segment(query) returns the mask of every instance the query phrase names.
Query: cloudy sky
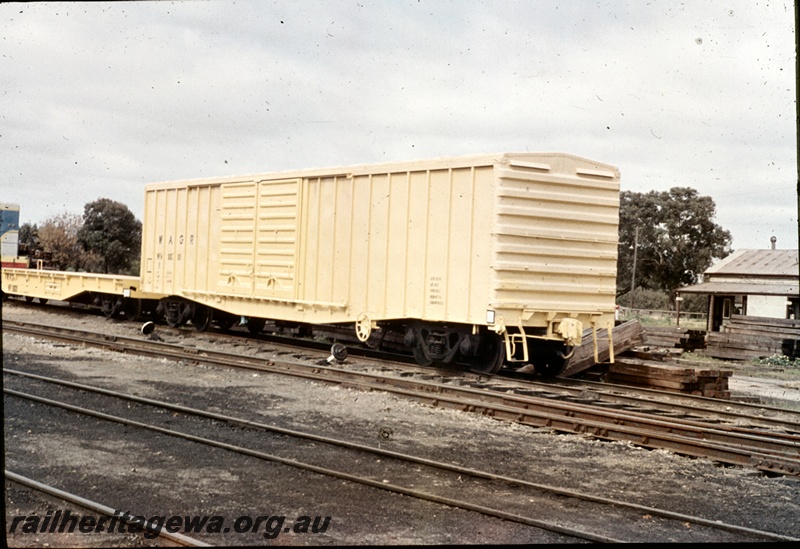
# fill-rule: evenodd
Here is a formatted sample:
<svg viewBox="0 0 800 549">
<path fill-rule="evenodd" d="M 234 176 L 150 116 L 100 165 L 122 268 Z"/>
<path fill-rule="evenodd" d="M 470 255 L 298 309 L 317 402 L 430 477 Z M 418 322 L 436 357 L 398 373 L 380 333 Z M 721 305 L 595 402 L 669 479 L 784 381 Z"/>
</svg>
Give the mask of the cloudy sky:
<svg viewBox="0 0 800 549">
<path fill-rule="evenodd" d="M 149 182 L 505 151 L 563 151 L 618 166 L 624 190 L 643 192 L 690 185 L 717 203 L 717 222 L 733 234 L 733 248 L 766 248 L 774 234 L 781 249 L 798 246 L 794 5 L 788 1 L 742 0 L 679 2 L 672 0 L 591 1 L 575 0 L 331 0 L 221 1 L 180 2 L 0 3 L 0 201 L 21 204 L 21 222 L 39 223 L 62 212 L 82 214 L 84 204 L 103 196 L 125 203 L 141 220 L 144 186 Z"/>
</svg>

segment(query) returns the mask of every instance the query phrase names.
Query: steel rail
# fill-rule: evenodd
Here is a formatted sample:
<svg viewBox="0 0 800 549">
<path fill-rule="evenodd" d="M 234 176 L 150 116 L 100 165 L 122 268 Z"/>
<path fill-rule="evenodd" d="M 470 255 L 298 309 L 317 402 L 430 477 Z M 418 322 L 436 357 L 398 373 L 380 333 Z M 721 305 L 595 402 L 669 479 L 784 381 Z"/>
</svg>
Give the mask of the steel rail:
<svg viewBox="0 0 800 549">
<path fill-rule="evenodd" d="M 456 396 L 451 397 L 445 394 L 446 388 L 441 393 L 425 392 L 382 387 L 382 389 L 437 406 L 443 406 L 537 427 L 564 432 L 590 435 L 602 439 L 627 441 L 640 446 L 670 450 L 675 453 L 708 458 L 725 463 L 752 467 L 762 470 L 780 474 L 800 475 L 800 461 L 797 457 L 795 444 L 786 451 L 777 450 L 769 452 L 744 445 L 745 441 L 780 445 L 780 440 L 774 444 L 766 437 L 751 437 L 725 442 L 715 442 L 699 436 L 721 432 L 703 425 L 687 430 L 679 425 L 662 419 L 638 418 L 633 413 L 623 414 L 613 414 L 605 410 L 577 404 L 527 401 L 516 406 L 488 402 L 490 397 L 478 396 L 481 401 L 466 402 Z M 506 397 L 497 397 L 505 401 L 512 401 Z"/>
<path fill-rule="evenodd" d="M 705 457 L 726 463 L 751 467 L 779 474 L 800 475 L 799 443 L 794 439 L 787 442 L 771 434 L 753 430 L 749 433 L 730 433 L 720 427 L 712 428 L 702 422 L 685 420 L 657 418 L 638 412 L 619 412 L 600 407 L 536 397 L 514 395 L 437 383 L 385 376 L 287 360 L 266 360 L 214 351 L 116 336 L 90 336 L 77 330 L 55 327 L 56 334 L 50 333 L 46 327 L 38 326 L 29 332 L 46 337 L 107 347 L 120 351 L 130 351 L 151 356 L 206 362 L 232 367 L 241 367 L 313 380 L 331 382 L 366 390 L 387 391 L 434 405 L 480 413 L 491 417 L 564 432 L 588 434 L 602 439 L 627 441 L 642 446 L 664 449 L 696 457 Z M 25 331 L 25 326 L 11 326 L 12 330 Z"/>
<path fill-rule="evenodd" d="M 708 415 L 713 414 L 726 421 L 745 421 L 749 424 L 800 433 L 800 411 L 774 406 L 714 398 L 648 387 L 564 378 L 557 378 L 544 381 L 534 374 L 518 372 L 514 370 L 504 369 L 492 375 L 472 371 L 420 366 L 409 356 L 376 349 L 356 346 L 350 348 L 350 355 L 380 360 L 381 364 L 397 366 L 399 372 L 415 371 L 423 375 L 456 375 L 460 377 L 484 380 L 487 384 L 512 382 L 521 384 L 525 387 L 539 387 L 546 391 L 561 391 L 579 399 L 583 393 L 594 393 L 596 397 L 605 401 L 642 406 L 662 406 L 676 413 Z M 204 331 L 201 336 L 214 340 L 227 341 L 234 338 L 240 341 L 255 343 L 268 342 L 304 350 L 327 352 L 330 343 L 262 332 L 257 334 L 241 331 Z M 164 327 L 170 331 L 185 335 L 188 329 Z M 653 402 L 652 397 L 669 400 L 669 405 L 665 402 Z M 754 412 L 761 414 L 765 412 L 775 417 L 754 416 Z M 193 334 L 201 334 L 190 329 Z"/>
<path fill-rule="evenodd" d="M 621 543 L 621 540 L 561 526 L 552 522 L 544 521 L 460 500 L 441 496 L 335 470 L 223 442 L 141 422 L 53 400 L 22 392 L 4 388 L 3 393 L 10 395 L 100 419 L 146 430 L 234 452 L 239 454 L 289 466 L 338 479 L 348 481 L 415 498 L 453 507 L 467 510 L 572 537 L 600 543 Z"/>
<path fill-rule="evenodd" d="M 124 514 L 120 515 L 119 511 L 105 505 L 34 480 L 6 469 L 5 474 L 6 478 L 20 484 L 90 510 L 116 519 L 130 525 L 133 521 L 129 519 L 137 515 Z M 212 545 L 190 537 L 151 526 L 149 522 L 145 522 L 142 528 L 148 532 L 169 540 L 182 546 L 211 547 Z"/>
<path fill-rule="evenodd" d="M 500 371 L 493 378 L 499 380 L 510 380 L 544 388 L 551 391 L 556 389 L 570 393 L 577 397 L 583 392 L 589 391 L 606 401 L 635 405 L 649 405 L 658 404 L 645 397 L 633 396 L 632 393 L 670 399 L 669 408 L 689 414 L 698 413 L 706 414 L 713 413 L 728 421 L 746 421 L 752 425 L 782 429 L 795 433 L 800 432 L 800 412 L 772 406 L 735 401 L 721 401 L 717 399 L 644 387 L 560 378 L 542 383 L 530 374 L 521 374 L 515 371 Z M 302 349 L 319 351 L 324 349 L 325 344 L 317 341 L 302 340 L 286 336 L 262 333 L 256 334 L 241 332 L 225 332 L 205 331 L 196 333 L 204 337 L 224 339 L 235 338 L 248 341 L 270 342 Z M 406 368 L 418 366 L 410 358 L 404 355 L 400 358 L 396 355 L 374 349 L 353 348 L 353 355 L 370 357 L 385 362 L 393 362 Z M 72 306 L 68 307 L 51 302 L 44 306 L 68 313 L 73 312 L 100 314 L 96 309 L 76 309 Z M 781 420 L 776 417 L 755 416 L 752 412 L 766 412 L 778 416 L 786 416 L 792 419 Z M 186 332 L 180 328 L 161 328 L 181 334 Z M 703 403 L 716 407 L 712 410 L 696 404 Z M 490 376 L 475 373 L 478 378 L 485 378 Z M 20 300 L 19 305 L 25 307 L 28 303 Z M 721 409 L 722 402 L 728 408 L 739 410 Z M 462 375 L 469 375 L 470 371 L 457 372 Z M 626 391 L 624 395 L 618 393 L 614 390 Z M 686 405 L 677 400 L 691 402 Z"/>
<path fill-rule="evenodd" d="M 76 389 L 82 391 L 100 394 L 222 422 L 232 425 L 280 434 L 374 454 L 415 464 L 423 465 L 477 478 L 503 482 L 513 485 L 530 488 L 561 496 L 630 509 L 642 513 L 748 535 L 760 536 L 777 541 L 800 541 L 800 539 L 674 512 L 662 509 L 585 493 L 466 467 L 460 465 L 432 460 L 413 455 L 281 427 L 181 405 L 133 395 L 99 387 L 4 368 L 3 372 L 18 376 Z"/>
<path fill-rule="evenodd" d="M 381 361 L 381 365 L 389 364 L 397 367 L 397 372 L 407 376 L 410 371 L 429 378 L 456 376 L 473 382 L 466 381 L 464 386 L 492 390 L 513 383 L 511 391 L 548 393 L 545 398 L 561 399 L 567 402 L 577 401 L 591 404 L 589 400 L 597 400 L 593 405 L 622 409 L 633 412 L 645 408 L 652 411 L 653 415 L 698 421 L 702 424 L 707 424 L 711 421 L 727 421 L 726 430 L 731 432 L 752 433 L 752 429 L 765 428 L 773 430 L 771 437 L 800 442 L 800 412 L 786 409 L 711 398 L 649 388 L 559 378 L 545 382 L 528 375 L 502 371 L 492 376 L 471 372 L 423 367 L 386 358 L 395 356 L 368 349 L 364 355 Z M 324 343 L 290 340 L 286 338 L 248 334 L 236 334 L 237 339 L 253 342 L 267 341 L 295 347 L 305 350 L 321 351 L 324 347 Z M 205 337 L 222 340 L 229 338 L 231 334 L 204 332 Z M 762 413 L 769 413 L 771 417 L 763 417 Z M 653 397 L 664 400 L 654 402 Z M 358 351 L 352 354 L 362 355 Z"/>
<path fill-rule="evenodd" d="M 613 420 L 615 424 L 634 426 L 641 425 L 646 428 L 663 430 L 691 438 L 701 438 L 707 441 L 736 444 L 747 442 L 749 446 L 764 451 L 797 456 L 800 459 L 800 434 L 761 430 L 742 426 L 710 424 L 704 421 L 687 418 L 664 416 L 656 408 L 649 414 L 646 409 L 630 410 L 618 410 L 596 403 L 585 403 L 574 401 L 549 398 L 545 396 L 524 395 L 520 398 L 516 398 L 514 393 L 503 393 L 504 387 L 487 387 L 486 397 L 482 402 L 495 402 L 511 406 L 518 406 L 527 410 L 534 409 L 537 405 L 546 410 L 561 410 L 564 415 L 575 418 L 583 417 L 592 418 L 603 417 Z M 459 394 L 466 388 L 458 388 L 453 392 L 446 385 L 441 394 Z M 606 412 L 601 415 L 600 410 Z"/>
<path fill-rule="evenodd" d="M 514 382 L 528 388 L 537 387 L 545 391 L 561 391 L 579 399 L 583 393 L 594 393 L 596 397 L 605 401 L 638 406 L 663 406 L 677 413 L 715 415 L 726 421 L 747 421 L 749 424 L 800 433 L 800 411 L 767 405 L 708 397 L 647 387 L 565 378 L 556 378 L 545 381 L 533 374 L 504 369 L 492 375 L 464 370 L 451 370 L 420 366 L 409 357 L 375 349 L 354 347 L 350 350 L 352 355 L 380 360 L 382 364 L 392 364 L 406 371 L 411 370 L 430 375 L 457 375 L 468 378 L 474 376 L 476 380 L 486 380 L 485 384 Z M 206 338 L 225 340 L 233 337 L 240 341 L 261 342 L 265 341 L 307 350 L 327 351 L 326 343 L 264 333 L 255 334 L 242 332 L 206 332 L 201 333 Z M 669 404 L 662 402 L 653 402 L 652 397 L 670 400 Z M 760 414 L 766 412 L 775 417 L 753 416 L 754 411 Z M 186 333 L 178 328 L 169 328 L 179 333 Z"/>
<path fill-rule="evenodd" d="M 623 405 L 647 406 L 660 404 L 675 411 L 690 414 L 713 414 L 726 421 L 745 421 L 752 425 L 800 433 L 800 412 L 789 409 L 732 400 L 723 400 L 700 396 L 629 385 L 602 383 L 593 381 L 558 378 L 552 381 L 544 382 L 537 381 L 529 377 L 516 376 L 511 371 L 508 376 L 499 376 L 504 380 L 520 382 L 533 389 L 537 388 L 543 391 L 562 391 L 578 398 L 585 394 L 590 394 L 606 401 Z M 667 404 L 653 401 L 653 397 L 671 401 Z M 765 412 L 775 417 L 759 415 Z"/>
<path fill-rule="evenodd" d="M 628 406 L 663 409 L 663 413 L 655 415 L 670 416 L 679 419 L 675 414 L 683 413 L 687 416 L 715 416 L 722 421 L 748 423 L 740 426 L 732 424 L 725 429 L 745 433 L 756 427 L 770 428 L 776 431 L 771 436 L 781 438 L 780 430 L 785 431 L 787 440 L 800 441 L 800 412 L 779 408 L 732 401 L 727 401 L 648 388 L 564 379 L 542 382 L 525 375 L 509 372 L 505 375 L 489 376 L 459 371 L 435 370 L 433 374 L 430 368 L 414 368 L 413 364 L 396 363 L 399 371 L 407 373 L 409 368 L 423 376 L 435 377 L 453 375 L 475 380 L 469 387 L 494 390 L 494 386 L 511 383 L 518 384 L 520 391 L 532 390 L 549 393 L 545 398 L 561 399 L 558 393 L 562 393 L 564 401 L 568 401 L 572 398 L 586 402 L 587 397 L 600 400 L 609 409 L 615 407 L 633 412 Z M 89 333 L 61 327 L 6 321 L 11 331 L 23 330 L 27 332 L 42 328 L 37 335 L 53 338 L 49 331 L 58 331 L 69 336 L 63 341 L 75 341 L 70 337 Z M 198 351 L 197 348 L 163 343 L 179 352 L 202 353 L 208 356 L 218 356 L 229 360 L 231 355 L 209 349 Z M 87 344 L 95 344 L 94 339 L 100 337 L 104 341 L 138 342 L 142 340 L 123 336 L 87 335 L 86 339 L 80 340 Z M 232 334 L 219 334 L 211 332 L 202 332 L 203 337 L 226 339 Z M 304 345 L 299 349 L 321 351 L 321 343 L 313 342 L 313 346 Z M 670 402 L 655 401 L 651 398 L 630 395 L 634 393 L 665 399 Z M 291 345 L 286 338 L 280 338 L 279 345 Z M 242 334 L 242 339 L 253 341 L 252 334 Z M 258 337 L 255 341 L 275 341 L 269 338 L 264 340 Z M 765 417 L 759 414 L 767 413 L 775 417 Z M 708 423 L 708 419 L 698 419 L 702 423 Z M 168 328 L 173 331 L 180 332 L 178 328 Z M 689 401 L 689 405 L 678 401 Z M 617 391 L 626 391 L 622 395 Z"/>
</svg>

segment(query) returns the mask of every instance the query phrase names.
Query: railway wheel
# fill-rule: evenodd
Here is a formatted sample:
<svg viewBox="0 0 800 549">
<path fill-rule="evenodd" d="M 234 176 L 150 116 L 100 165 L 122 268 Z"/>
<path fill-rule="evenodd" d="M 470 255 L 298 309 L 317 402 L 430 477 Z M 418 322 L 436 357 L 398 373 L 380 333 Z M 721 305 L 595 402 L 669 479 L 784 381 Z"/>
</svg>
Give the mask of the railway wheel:
<svg viewBox="0 0 800 549">
<path fill-rule="evenodd" d="M 211 325 L 213 318 L 213 312 L 210 307 L 203 305 L 196 305 L 192 316 L 191 321 L 197 331 L 206 331 Z"/>
<path fill-rule="evenodd" d="M 533 350 L 532 355 L 532 361 L 536 373 L 542 377 L 547 379 L 556 377 L 565 371 L 568 361 L 565 357 L 562 348 L 548 345 L 542 345 Z"/>
<path fill-rule="evenodd" d="M 118 316 L 123 307 L 123 302 L 121 297 L 107 294 L 103 294 L 100 299 L 100 305 L 103 315 L 108 319 Z"/>
<path fill-rule="evenodd" d="M 266 319 L 255 317 L 248 317 L 247 327 L 248 331 L 252 334 L 257 334 L 261 332 L 264 328 L 266 323 Z"/>
<path fill-rule="evenodd" d="M 237 323 L 238 318 L 230 314 L 221 312 L 214 315 L 214 321 L 219 328 L 221 330 L 226 332 L 230 330 L 236 321 Z"/>
<path fill-rule="evenodd" d="M 25 301 L 28 303 L 32 303 L 34 301 L 34 297 L 30 296 L 25 296 Z"/>
<path fill-rule="evenodd" d="M 123 312 L 126 319 L 134 321 L 138 321 L 142 319 L 143 312 L 142 305 L 142 300 L 135 298 L 125 298 L 123 301 Z"/>
<path fill-rule="evenodd" d="M 494 374 L 500 370 L 505 362 L 506 354 L 505 345 L 500 335 L 486 332 L 480 339 L 479 345 L 470 361 L 471 370 L 477 372 L 488 374 Z"/>
</svg>

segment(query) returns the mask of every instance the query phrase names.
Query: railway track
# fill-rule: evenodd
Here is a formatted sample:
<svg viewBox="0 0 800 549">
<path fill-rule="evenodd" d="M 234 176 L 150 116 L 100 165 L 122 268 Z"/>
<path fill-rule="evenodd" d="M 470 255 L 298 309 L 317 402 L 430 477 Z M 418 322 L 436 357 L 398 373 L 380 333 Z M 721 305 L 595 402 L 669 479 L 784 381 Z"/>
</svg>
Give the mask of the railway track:
<svg viewBox="0 0 800 549">
<path fill-rule="evenodd" d="M 119 510 L 115 509 L 104 504 L 32 479 L 6 469 L 4 473 L 6 479 L 31 489 L 48 495 L 104 516 L 109 517 L 126 524 L 134 524 L 133 519 L 135 515 L 127 514 L 120 515 Z M 178 546 L 187 547 L 209 547 L 209 544 L 185 535 L 155 528 L 146 523 L 142 527 L 147 533 Z M 52 531 L 55 532 L 55 519 Z M 113 527 L 108 529 L 113 532 Z"/>
<path fill-rule="evenodd" d="M 549 531 L 568 538 L 598 542 L 641 541 L 636 539 L 618 539 L 616 533 L 621 522 L 640 523 L 642 516 L 659 518 L 657 524 L 649 523 L 648 534 L 662 540 L 799 541 L 793 537 L 580 492 L 453 464 L 300 431 L 281 428 L 244 418 L 50 377 L 4 369 L 7 396 L 89 417 L 199 444 L 364 486 L 473 512 Z M 291 450 L 298 444 L 313 444 L 313 452 Z M 236 444 L 226 441 L 231 428 L 237 429 Z M 275 437 L 298 442 L 279 443 Z M 560 505 L 565 497 L 573 503 Z M 427 487 L 424 491 L 416 487 L 421 484 Z"/>
<path fill-rule="evenodd" d="M 324 355 L 308 356 L 284 350 L 269 358 L 227 353 L 193 346 L 169 344 L 138 338 L 125 338 L 55 327 L 6 322 L 3 330 L 74 343 L 104 347 L 118 351 L 191 362 L 201 362 L 291 376 L 366 390 L 379 390 L 432 405 L 456 409 L 564 433 L 578 433 L 605 440 L 625 441 L 644 447 L 665 449 L 684 455 L 708 458 L 722 463 L 750 467 L 775 474 L 800 476 L 800 414 L 786 411 L 778 417 L 759 417 L 754 422 L 744 414 L 696 407 L 689 412 L 685 403 L 676 407 L 672 394 L 668 401 L 642 400 L 632 403 L 630 397 L 607 394 L 592 394 L 584 388 L 543 387 L 529 382 L 490 379 L 484 376 L 442 375 L 423 370 L 383 371 L 374 367 L 359 368 L 352 364 L 335 366 L 325 365 Z"/>
<path fill-rule="evenodd" d="M 785 418 L 788 424 L 785 429 L 796 432 L 800 415 L 796 412 L 751 401 L 726 400 L 648 388 L 604 382 L 559 378 L 542 381 L 537 375 L 505 369 L 492 376 L 458 371 L 458 376 L 488 383 L 510 383 L 521 382 L 529 389 L 537 388 L 552 395 L 548 398 L 585 401 L 590 399 L 601 400 L 611 406 L 642 408 L 662 407 L 665 414 L 694 416 L 712 421 L 724 421 L 763 426 L 780 429 L 779 418 Z M 332 341 L 338 341 L 339 332 L 333 333 L 327 328 L 320 340 L 268 331 L 252 334 L 244 328 L 225 331 L 212 330 L 200 332 L 189 327 L 177 328 L 158 326 L 159 333 L 191 339 L 201 345 L 228 344 L 234 340 L 256 352 L 263 350 L 263 343 L 275 344 L 288 353 L 299 356 L 305 353 L 317 351 L 328 354 Z M 420 375 L 447 376 L 454 375 L 453 371 L 443 371 L 433 367 L 419 367 L 410 355 L 402 355 L 367 346 L 355 345 L 348 349 L 352 356 L 380 361 L 380 368 L 387 372 L 396 367 L 399 376 L 417 371 Z M 103 316 L 99 310 L 90 308 L 77 308 L 72 304 L 60 302 L 49 302 L 45 305 L 31 305 L 26 300 L 13 299 L 18 307 L 34 310 L 46 309 L 58 315 L 79 318 L 86 314 Z M 116 322 L 127 322 L 118 318 Z M 140 325 L 135 323 L 137 332 Z"/>
</svg>

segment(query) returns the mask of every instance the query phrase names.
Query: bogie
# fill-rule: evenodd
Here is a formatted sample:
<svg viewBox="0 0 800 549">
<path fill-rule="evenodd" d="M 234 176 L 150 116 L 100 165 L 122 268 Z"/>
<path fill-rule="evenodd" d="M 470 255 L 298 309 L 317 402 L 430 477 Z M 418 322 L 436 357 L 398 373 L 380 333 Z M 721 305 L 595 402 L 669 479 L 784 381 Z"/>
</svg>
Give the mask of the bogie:
<svg viewBox="0 0 800 549">
<path fill-rule="evenodd" d="M 247 320 L 247 327 L 248 331 L 252 334 L 257 334 L 261 332 L 264 328 L 266 324 L 266 320 L 262 318 L 254 317 L 249 317 Z"/>
<path fill-rule="evenodd" d="M 194 313 L 194 304 L 179 298 L 170 297 L 162 300 L 159 305 L 159 312 L 164 318 L 168 326 L 175 328 L 182 326 L 192 318 Z"/>
<path fill-rule="evenodd" d="M 191 320 L 197 331 L 205 331 L 209 329 L 213 320 L 213 309 L 207 306 L 200 304 L 195 304 L 194 311 Z"/>
<path fill-rule="evenodd" d="M 101 310 L 104 316 L 109 319 L 117 317 L 123 310 L 123 297 L 108 294 L 104 294 L 99 297 Z"/>
<path fill-rule="evenodd" d="M 493 374 L 500 370 L 505 360 L 505 348 L 501 336 L 485 328 L 475 330 L 470 326 L 459 325 L 455 326 L 440 325 L 431 323 L 412 323 L 405 328 L 404 344 L 411 349 L 417 362 L 424 366 L 436 364 L 445 366 L 461 362 L 465 363 L 468 369 L 482 373 Z"/>
</svg>

